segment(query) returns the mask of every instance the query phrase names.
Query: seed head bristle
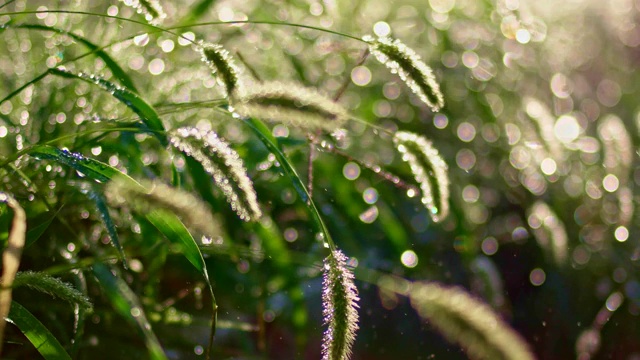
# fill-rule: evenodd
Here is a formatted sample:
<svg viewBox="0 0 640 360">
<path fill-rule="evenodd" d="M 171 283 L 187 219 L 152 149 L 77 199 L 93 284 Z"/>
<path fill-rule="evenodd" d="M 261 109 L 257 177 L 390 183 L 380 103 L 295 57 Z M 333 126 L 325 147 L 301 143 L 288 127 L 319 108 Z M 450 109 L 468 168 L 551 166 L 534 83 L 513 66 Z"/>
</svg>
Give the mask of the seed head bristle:
<svg viewBox="0 0 640 360">
<path fill-rule="evenodd" d="M 190 127 L 177 129 L 169 135 L 170 144 L 174 147 L 201 164 L 206 172 L 211 175 L 215 183 L 222 191 L 233 209 L 242 220 L 249 221 L 260 218 L 262 214 L 257 200 L 257 196 L 252 182 L 248 176 L 242 160 L 236 151 L 231 147 L 213 131 L 205 131 Z"/>
<path fill-rule="evenodd" d="M 419 185 L 422 192 L 422 197 L 421 201 L 428 211 L 434 222 L 438 222 L 445 218 L 449 212 L 449 180 L 447 172 L 448 168 L 444 161 L 430 141 L 423 137 L 409 132 L 399 131 L 394 136 L 393 140 L 396 147 L 402 155 L 402 160 L 408 163 L 416 181 Z"/>
<path fill-rule="evenodd" d="M 415 52 L 399 40 L 386 37 L 375 38 L 368 35 L 362 38 L 369 44 L 369 49 L 372 54 L 393 73 L 397 73 L 400 77 L 414 93 L 418 96 L 421 101 L 431 108 L 433 112 L 439 111 L 444 105 L 444 98 L 431 68 L 427 66 Z"/>
<path fill-rule="evenodd" d="M 226 96 L 232 96 L 240 89 L 240 84 L 238 76 L 240 72 L 230 54 L 225 48 L 218 44 L 207 43 L 202 41 L 200 41 L 196 47 L 197 51 L 202 55 L 202 59 L 209 67 L 213 75 L 216 76 L 218 82 L 224 86 Z"/>
<path fill-rule="evenodd" d="M 345 360 L 349 359 L 358 328 L 358 303 L 359 299 L 357 289 L 353 281 L 354 275 L 347 267 L 346 263 L 347 257 L 339 250 L 335 250 L 324 260 L 323 295 L 322 293 L 324 322 L 328 326 L 323 337 L 322 350 L 323 360 Z"/>
<path fill-rule="evenodd" d="M 303 87 L 296 84 L 272 82 L 255 85 L 248 89 L 232 104 L 235 111 L 242 116 L 281 122 L 288 125 L 309 130 L 324 129 L 328 131 L 335 131 L 345 124 L 349 116 L 347 111 L 340 105 L 313 89 Z"/>
</svg>

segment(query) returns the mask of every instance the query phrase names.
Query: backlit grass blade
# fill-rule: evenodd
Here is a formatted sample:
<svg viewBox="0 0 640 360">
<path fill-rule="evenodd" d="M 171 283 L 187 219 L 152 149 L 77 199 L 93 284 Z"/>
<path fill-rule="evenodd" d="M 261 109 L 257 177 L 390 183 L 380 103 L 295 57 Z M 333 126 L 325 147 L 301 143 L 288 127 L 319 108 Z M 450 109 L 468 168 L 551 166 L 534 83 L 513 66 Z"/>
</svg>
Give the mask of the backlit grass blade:
<svg viewBox="0 0 640 360">
<path fill-rule="evenodd" d="M 111 70 L 113 76 L 119 80 L 125 88 L 137 93 L 138 92 L 132 80 L 129 76 L 120 66 L 116 61 L 112 58 L 100 47 L 91 42 L 84 37 L 65 30 L 60 28 L 48 26 L 40 24 L 18 24 L 12 25 L 10 24 L 0 28 L 0 32 L 7 28 L 36 30 L 37 31 L 53 32 L 67 36 L 82 44 L 92 51 L 96 56 L 104 61 L 106 67 Z"/>
<path fill-rule="evenodd" d="M 93 272 L 96 277 L 105 291 L 104 294 L 110 301 L 116 312 L 139 330 L 143 337 L 149 353 L 150 358 L 156 360 L 165 360 L 167 358 L 149 322 L 146 317 L 139 300 L 135 294 L 124 281 L 115 276 L 107 266 L 98 263 L 93 266 Z"/>
<path fill-rule="evenodd" d="M 215 322 L 217 318 L 217 306 L 202 254 L 195 241 L 189 232 L 176 215 L 165 211 L 160 211 L 156 210 L 145 215 L 148 220 L 171 242 L 181 247 L 183 254 L 200 273 L 204 276 L 210 291 L 212 298 L 213 323 L 212 330 L 212 339 L 215 332 Z M 28 151 L 27 153 L 37 157 L 56 161 L 62 164 L 70 166 L 91 180 L 102 182 L 106 182 L 116 177 L 121 181 L 127 181 L 131 186 L 145 188 L 129 176 L 110 166 L 97 160 L 85 157 L 79 154 L 59 149 L 49 146 L 36 146 Z"/>
<path fill-rule="evenodd" d="M 7 322 L 16 325 L 43 357 L 45 360 L 66 360 L 71 358 L 60 343 L 46 327 L 33 315 L 25 308 L 18 303 L 14 301 L 11 304 L 11 309 L 7 317 Z"/>
<path fill-rule="evenodd" d="M 28 153 L 32 156 L 41 159 L 53 160 L 57 162 L 71 167 L 84 176 L 92 180 L 103 183 L 106 182 L 112 178 L 121 174 L 120 171 L 106 164 L 91 158 L 87 158 L 80 154 L 46 145 L 41 145 L 31 148 Z"/>
<path fill-rule="evenodd" d="M 109 93 L 115 98 L 131 109 L 135 114 L 139 116 L 142 122 L 154 135 L 164 147 L 168 145 L 168 141 L 165 135 L 165 129 L 157 113 L 153 107 L 133 92 L 124 87 L 119 86 L 108 81 L 98 76 L 84 73 L 75 73 L 62 68 L 53 68 L 48 71 L 54 75 L 70 79 L 78 79 L 98 86 Z"/>
<path fill-rule="evenodd" d="M 77 304 L 84 309 L 92 309 L 93 306 L 87 297 L 70 284 L 53 277 L 43 272 L 24 271 L 17 273 L 13 286 L 16 288 L 22 286 L 44 293 L 71 304 Z"/>
</svg>

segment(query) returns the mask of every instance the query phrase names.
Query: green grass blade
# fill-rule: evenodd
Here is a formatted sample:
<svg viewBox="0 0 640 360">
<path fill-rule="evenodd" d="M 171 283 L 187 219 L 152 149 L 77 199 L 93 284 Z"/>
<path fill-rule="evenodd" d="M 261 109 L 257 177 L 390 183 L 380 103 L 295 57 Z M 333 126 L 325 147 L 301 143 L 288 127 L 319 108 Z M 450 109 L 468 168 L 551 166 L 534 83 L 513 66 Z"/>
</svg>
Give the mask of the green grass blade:
<svg viewBox="0 0 640 360">
<path fill-rule="evenodd" d="M 122 246 L 120 243 L 118 233 L 115 225 L 112 219 L 107 206 L 106 201 L 103 195 L 97 191 L 91 190 L 88 195 L 93 200 L 108 233 L 112 244 L 117 250 L 124 267 L 127 268 L 127 262 L 125 254 Z"/>
<path fill-rule="evenodd" d="M 107 68 L 109 68 L 113 74 L 121 83 L 127 89 L 137 93 L 138 92 L 132 80 L 129 76 L 114 59 L 109 56 L 103 49 L 83 37 L 68 31 L 59 28 L 38 24 L 17 24 L 15 25 L 8 25 L 0 29 L 2 31 L 7 28 L 15 28 L 33 30 L 39 31 L 52 32 L 68 36 L 69 37 L 84 45 L 98 57 L 103 60 Z"/>
<path fill-rule="evenodd" d="M 17 302 L 12 301 L 11 308 L 8 316 L 7 321 L 17 326 L 20 330 L 29 340 L 43 357 L 48 360 L 63 360 L 71 358 L 60 343 L 46 327 L 33 315 L 25 308 Z"/>
<path fill-rule="evenodd" d="M 109 268 L 105 265 L 98 263 L 93 266 L 93 272 L 99 281 L 116 312 L 118 313 L 139 330 L 143 336 L 151 359 L 167 359 L 163 350 L 145 315 L 141 305 L 136 295 L 128 286 L 125 282 L 112 274 Z"/>
<path fill-rule="evenodd" d="M 168 141 L 165 135 L 165 129 L 155 109 L 149 104 L 129 89 L 118 86 L 108 81 L 96 76 L 83 73 L 75 73 L 59 68 L 53 68 L 48 71 L 54 75 L 70 79 L 78 79 L 96 85 L 112 94 L 115 98 L 131 109 L 134 113 L 138 115 L 147 129 L 154 133 L 163 146 L 167 147 Z"/>
<path fill-rule="evenodd" d="M 53 277 L 43 272 L 24 271 L 18 273 L 13 284 L 14 288 L 24 286 L 37 291 L 44 293 L 73 305 L 76 304 L 85 309 L 92 309 L 93 306 L 87 297 L 70 284 Z"/>
<path fill-rule="evenodd" d="M 307 207 L 313 219 L 316 233 L 321 235 L 323 243 L 332 250 L 337 249 L 321 217 L 302 180 L 293 167 L 284 153 L 280 149 L 275 138 L 265 124 L 258 120 L 253 118 L 249 118 L 244 121 L 253 131 L 264 145 L 273 153 L 284 172 L 290 179 L 295 189 Z"/>
<path fill-rule="evenodd" d="M 60 163 L 71 167 L 88 178 L 100 182 L 106 182 L 115 176 L 123 174 L 118 170 L 104 163 L 84 156 L 78 153 L 74 153 L 67 150 L 63 150 L 50 146 L 42 145 L 31 148 L 28 152 L 31 156 L 41 159 L 53 160 Z"/>
</svg>

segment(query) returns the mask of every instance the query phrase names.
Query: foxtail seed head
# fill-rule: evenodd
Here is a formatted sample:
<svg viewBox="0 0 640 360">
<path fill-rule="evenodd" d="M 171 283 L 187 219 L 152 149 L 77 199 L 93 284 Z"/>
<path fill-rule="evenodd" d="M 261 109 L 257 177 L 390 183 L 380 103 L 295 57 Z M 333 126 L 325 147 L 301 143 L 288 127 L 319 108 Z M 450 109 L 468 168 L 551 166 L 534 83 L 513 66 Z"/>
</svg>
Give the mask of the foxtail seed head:
<svg viewBox="0 0 640 360">
<path fill-rule="evenodd" d="M 158 181 L 141 181 L 140 185 L 130 181 L 124 181 L 116 178 L 108 183 L 105 194 L 109 203 L 114 206 L 122 206 L 126 204 L 130 206 L 137 212 L 144 213 L 159 209 L 163 209 L 175 214 L 184 222 L 185 226 L 202 234 L 214 237 L 220 235 L 220 226 L 213 216 L 210 208 L 204 202 L 187 192 L 164 184 Z"/>
<path fill-rule="evenodd" d="M 447 216 L 449 211 L 449 180 L 447 172 L 448 168 L 444 161 L 430 141 L 423 137 L 409 132 L 399 131 L 394 136 L 393 140 L 396 147 L 401 154 L 403 161 L 408 163 L 416 181 L 419 185 L 422 192 L 422 202 L 428 211 L 434 222 L 439 222 Z"/>
<path fill-rule="evenodd" d="M 131 7 L 135 9 L 137 13 L 143 15 L 146 21 L 150 24 L 155 26 L 160 25 L 165 18 L 166 18 L 166 14 L 163 9 L 159 2 L 155 0 L 121 0 L 124 4 Z"/>
<path fill-rule="evenodd" d="M 202 55 L 202 60 L 208 65 L 211 70 L 213 75 L 217 77 L 218 82 L 223 84 L 226 92 L 226 96 L 232 96 L 240 89 L 240 83 L 238 78 L 239 70 L 236 66 L 233 59 L 230 54 L 225 48 L 218 44 L 207 43 L 202 41 L 200 41 L 196 46 L 197 51 Z"/>
<path fill-rule="evenodd" d="M 400 41 L 385 37 L 375 38 L 368 35 L 363 37 L 363 40 L 369 44 L 369 49 L 372 54 L 393 73 L 397 73 L 400 77 L 407 85 L 419 98 L 423 102 L 435 112 L 439 111 L 444 105 L 444 99 L 431 68 L 427 66 L 415 52 Z"/>
<path fill-rule="evenodd" d="M 344 125 L 348 118 L 348 113 L 344 108 L 322 94 L 313 89 L 303 87 L 299 85 L 275 82 L 254 85 L 245 91 L 240 98 L 233 102 L 234 110 L 239 114 L 246 117 L 253 117 L 265 120 L 277 121 L 289 125 L 309 130 L 322 129 L 333 131 Z"/>
<path fill-rule="evenodd" d="M 533 360 L 534 358 L 528 346 L 521 337 L 504 322 L 488 305 L 475 299 L 464 290 L 454 287 L 447 287 L 433 283 L 413 283 L 409 295 L 412 305 L 422 317 L 426 319 L 448 339 L 461 345 L 471 359 Z"/>
<path fill-rule="evenodd" d="M 353 281 L 354 275 L 346 266 L 347 257 L 339 250 L 335 250 L 324 260 L 323 295 L 322 293 L 324 322 L 328 327 L 324 333 L 322 347 L 323 360 L 348 360 L 351 355 L 351 349 L 355 339 L 358 328 L 358 303 L 359 299 L 357 289 Z"/>
<path fill-rule="evenodd" d="M 215 183 L 222 191 L 233 209 L 242 220 L 248 221 L 260 218 L 262 214 L 257 200 L 257 196 L 252 183 L 248 176 L 242 160 L 236 151 L 231 147 L 213 131 L 205 131 L 190 127 L 177 129 L 168 136 L 171 146 L 191 157 L 202 165 L 205 171 L 212 176 Z"/>
</svg>

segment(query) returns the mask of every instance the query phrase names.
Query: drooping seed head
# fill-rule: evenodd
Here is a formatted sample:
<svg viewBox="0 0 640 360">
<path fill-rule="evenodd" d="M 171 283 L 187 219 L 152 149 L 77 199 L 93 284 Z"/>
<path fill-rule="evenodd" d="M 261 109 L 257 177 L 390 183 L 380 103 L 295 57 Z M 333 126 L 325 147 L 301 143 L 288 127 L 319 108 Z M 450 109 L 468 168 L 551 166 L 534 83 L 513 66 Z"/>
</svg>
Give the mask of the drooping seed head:
<svg viewBox="0 0 640 360">
<path fill-rule="evenodd" d="M 235 111 L 242 116 L 258 118 L 264 120 L 276 121 L 288 125 L 309 130 L 324 129 L 328 131 L 335 131 L 345 124 L 348 118 L 348 113 L 344 108 L 316 90 L 289 83 L 270 82 L 256 85 L 249 88 L 232 104 Z"/>
<path fill-rule="evenodd" d="M 184 222 L 185 226 L 207 236 L 215 237 L 220 235 L 220 226 L 213 216 L 210 208 L 201 200 L 187 192 L 167 185 L 158 181 L 142 181 L 138 184 L 134 182 L 121 180 L 116 178 L 108 183 L 105 193 L 108 201 L 112 206 L 121 206 L 128 205 L 138 212 L 145 213 L 158 209 L 162 209 L 175 214 Z"/>
<path fill-rule="evenodd" d="M 239 90 L 240 86 L 238 75 L 240 72 L 236 66 L 233 59 L 230 54 L 225 48 L 218 44 L 207 43 L 200 41 L 196 47 L 197 51 L 202 55 L 202 59 L 209 67 L 219 83 L 223 85 L 227 96 L 232 96 Z"/>
<path fill-rule="evenodd" d="M 512 329 L 486 304 L 474 298 L 464 290 L 456 287 L 447 287 L 434 283 L 416 283 L 412 284 L 409 296 L 412 305 L 423 318 L 428 319 L 430 324 L 451 341 L 460 344 L 471 359 L 533 360 L 534 358 L 528 346 L 518 333 Z"/>
<path fill-rule="evenodd" d="M 401 154 L 403 161 L 408 163 L 416 181 L 419 185 L 422 192 L 422 197 L 421 201 L 428 211 L 434 222 L 438 222 L 445 218 L 449 212 L 449 180 L 447 172 L 448 168 L 438 151 L 433 146 L 431 142 L 425 138 L 414 133 L 399 131 L 394 136 L 393 140 L 396 147 Z"/>
<path fill-rule="evenodd" d="M 567 253 L 568 236 L 564 224 L 553 211 L 545 202 L 538 200 L 528 210 L 528 222 L 532 229 L 535 237 L 540 247 L 549 253 L 556 263 L 560 265 L 564 263 L 566 259 Z"/>
<path fill-rule="evenodd" d="M 163 9 L 159 2 L 155 0 L 121 0 L 124 4 L 131 7 L 135 9 L 137 13 L 143 15 L 146 21 L 150 24 L 155 26 L 160 25 L 165 18 L 166 18 L 166 14 Z"/>
<path fill-rule="evenodd" d="M 191 157 L 202 165 L 205 171 L 212 176 L 215 183 L 222 191 L 233 209 L 241 219 L 248 221 L 260 218 L 262 214 L 257 200 L 257 196 L 252 182 L 248 176 L 242 160 L 236 151 L 231 147 L 213 131 L 205 131 L 190 127 L 184 127 L 174 131 L 168 136 L 171 146 Z"/>
<path fill-rule="evenodd" d="M 399 40 L 385 37 L 374 38 L 368 35 L 362 38 L 369 44 L 369 49 L 372 54 L 393 73 L 398 75 L 419 98 L 424 103 L 428 106 L 435 112 L 439 111 L 444 105 L 444 98 L 431 68 L 427 66 L 415 52 Z"/>
<path fill-rule="evenodd" d="M 358 292 L 353 280 L 354 276 L 346 264 L 347 257 L 339 250 L 335 250 L 324 260 L 323 295 L 322 293 L 324 322 L 328 326 L 323 337 L 322 350 L 323 360 L 345 360 L 349 359 L 358 328 Z"/>
</svg>

